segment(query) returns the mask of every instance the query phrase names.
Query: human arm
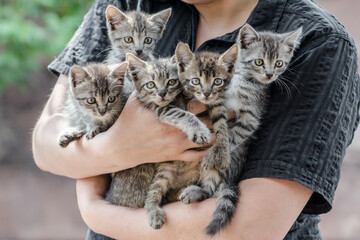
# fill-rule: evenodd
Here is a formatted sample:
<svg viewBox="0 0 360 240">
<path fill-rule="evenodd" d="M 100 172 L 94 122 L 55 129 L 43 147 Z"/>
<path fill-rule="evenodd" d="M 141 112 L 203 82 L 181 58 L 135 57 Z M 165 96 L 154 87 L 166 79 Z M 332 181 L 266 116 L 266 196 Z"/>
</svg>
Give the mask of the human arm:
<svg viewBox="0 0 360 240">
<path fill-rule="evenodd" d="M 77 180 L 77 190 L 78 202 L 81 214 L 86 224 L 93 230 L 102 234 L 118 239 L 200 239 L 210 239 L 205 233 L 205 228 L 210 221 L 213 212 L 215 208 L 215 199 L 211 198 L 199 203 L 195 203 L 188 205 L 178 202 L 163 206 L 166 216 L 166 222 L 162 229 L 154 230 L 149 226 L 145 209 L 134 209 L 112 205 L 103 200 L 103 196 L 107 188 L 107 179 L 104 175 L 92 178 Z M 236 213 L 230 225 L 213 239 L 235 239 L 239 240 L 258 239 L 283 239 L 286 234 L 312 194 L 311 190 L 298 183 L 285 180 L 265 178 L 255 178 L 241 181 L 239 185 L 241 194 Z"/>
<path fill-rule="evenodd" d="M 57 138 L 60 132 L 67 127 L 67 124 L 62 110 L 65 100 L 68 87 L 68 81 L 66 75 L 60 75 L 56 84 L 33 131 L 33 153 L 36 164 L 44 171 L 49 171 L 55 174 L 76 178 L 82 178 L 126 169 L 140 164 L 146 162 L 155 162 L 164 161 L 172 159 L 187 160 L 196 160 L 200 161 L 204 153 L 187 149 L 200 146 L 189 141 L 184 133 L 172 126 L 162 123 L 158 120 L 153 112 L 142 107 L 136 99 L 134 93 L 130 98 L 123 110 L 119 118 L 112 127 L 105 132 L 101 133 L 94 138 L 89 140 L 84 137 L 71 143 L 65 148 L 61 148 L 57 143 Z"/>
</svg>

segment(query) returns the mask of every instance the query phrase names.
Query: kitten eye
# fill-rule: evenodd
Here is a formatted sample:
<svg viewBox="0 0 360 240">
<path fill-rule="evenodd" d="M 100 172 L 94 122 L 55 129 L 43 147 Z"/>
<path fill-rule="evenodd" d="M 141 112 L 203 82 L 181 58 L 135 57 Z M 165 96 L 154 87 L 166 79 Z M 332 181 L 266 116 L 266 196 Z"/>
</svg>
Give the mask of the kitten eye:
<svg viewBox="0 0 360 240">
<path fill-rule="evenodd" d="M 218 86 L 222 84 L 223 82 L 223 80 L 219 78 L 217 78 L 214 80 L 214 84 Z"/>
<path fill-rule="evenodd" d="M 192 84 L 195 85 L 199 85 L 200 83 L 200 79 L 196 78 L 193 78 L 191 81 Z"/>
<path fill-rule="evenodd" d="M 131 37 L 125 37 L 124 40 L 126 43 L 132 43 L 133 42 L 133 38 Z"/>
<path fill-rule="evenodd" d="M 151 37 L 147 37 L 144 39 L 144 43 L 147 44 L 151 44 L 153 39 Z"/>
<path fill-rule="evenodd" d="M 91 97 L 86 100 L 88 104 L 94 104 L 96 101 L 97 100 L 93 97 Z"/>
<path fill-rule="evenodd" d="M 155 83 L 151 81 L 147 83 L 146 82 L 146 87 L 149 89 L 151 89 L 155 87 Z"/>
<path fill-rule="evenodd" d="M 115 96 L 111 96 L 108 98 L 108 102 L 111 103 L 115 101 L 116 97 Z"/>
<path fill-rule="evenodd" d="M 282 60 L 278 60 L 275 62 L 275 66 L 279 68 L 283 66 L 283 61 Z"/>
<path fill-rule="evenodd" d="M 254 59 L 255 65 L 260 66 L 262 66 L 264 63 L 265 62 L 261 59 L 255 59 L 255 61 Z"/>
<path fill-rule="evenodd" d="M 168 81 L 168 85 L 172 86 L 176 84 L 177 82 L 177 80 L 175 79 L 171 79 Z"/>
</svg>

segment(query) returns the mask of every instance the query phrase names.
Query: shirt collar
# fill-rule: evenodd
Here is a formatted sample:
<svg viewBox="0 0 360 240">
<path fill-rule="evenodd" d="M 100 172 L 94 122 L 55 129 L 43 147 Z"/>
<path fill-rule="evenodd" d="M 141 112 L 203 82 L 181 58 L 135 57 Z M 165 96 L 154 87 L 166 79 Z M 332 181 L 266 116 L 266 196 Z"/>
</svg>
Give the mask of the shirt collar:
<svg viewBox="0 0 360 240">
<path fill-rule="evenodd" d="M 257 30 L 262 31 L 269 31 L 276 32 L 278 25 L 280 19 L 283 13 L 287 0 L 259 0 L 259 1 L 246 22 Z M 192 24 L 192 44 L 191 48 L 194 50 L 196 39 L 198 20 L 199 15 L 195 7 L 188 5 L 192 12 Z M 226 34 L 213 39 L 206 41 L 219 41 L 231 43 L 235 44 L 239 29 L 243 26 L 241 26 L 232 32 Z M 198 48 L 201 49 L 201 46 Z"/>
</svg>

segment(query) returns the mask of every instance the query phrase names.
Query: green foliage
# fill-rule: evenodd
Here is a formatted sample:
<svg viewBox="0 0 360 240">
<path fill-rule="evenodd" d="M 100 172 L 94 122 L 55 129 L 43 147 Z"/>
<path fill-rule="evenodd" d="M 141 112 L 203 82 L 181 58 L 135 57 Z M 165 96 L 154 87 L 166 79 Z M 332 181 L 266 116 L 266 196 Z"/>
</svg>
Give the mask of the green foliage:
<svg viewBox="0 0 360 240">
<path fill-rule="evenodd" d="M 93 0 L 79 0 L 75 1 L 71 0 L 0 0 L 0 93 L 9 83 L 21 84 L 25 83 L 30 72 L 39 70 L 41 66 L 40 61 L 43 57 L 52 58 L 58 54 L 65 46 L 80 24 L 85 14 L 93 3 Z"/>
</svg>

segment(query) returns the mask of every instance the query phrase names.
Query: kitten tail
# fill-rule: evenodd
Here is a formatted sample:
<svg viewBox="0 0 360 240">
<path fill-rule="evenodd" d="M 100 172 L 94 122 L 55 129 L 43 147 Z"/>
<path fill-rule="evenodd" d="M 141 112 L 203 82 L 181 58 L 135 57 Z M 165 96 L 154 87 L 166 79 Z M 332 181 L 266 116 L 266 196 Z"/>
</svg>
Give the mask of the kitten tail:
<svg viewBox="0 0 360 240">
<path fill-rule="evenodd" d="M 219 192 L 219 194 L 217 200 L 216 208 L 211 221 L 209 225 L 208 225 L 206 229 L 206 233 L 211 236 L 213 236 L 222 230 L 230 221 L 234 214 L 236 210 L 236 206 L 238 201 L 239 190 L 237 185 L 232 185 L 234 186 L 227 186 Z"/>
</svg>

